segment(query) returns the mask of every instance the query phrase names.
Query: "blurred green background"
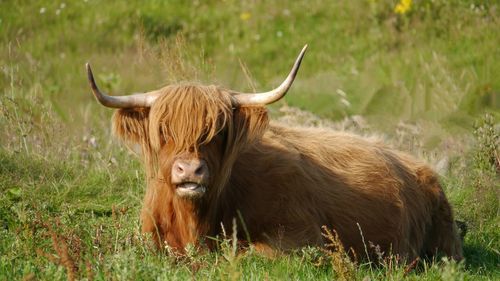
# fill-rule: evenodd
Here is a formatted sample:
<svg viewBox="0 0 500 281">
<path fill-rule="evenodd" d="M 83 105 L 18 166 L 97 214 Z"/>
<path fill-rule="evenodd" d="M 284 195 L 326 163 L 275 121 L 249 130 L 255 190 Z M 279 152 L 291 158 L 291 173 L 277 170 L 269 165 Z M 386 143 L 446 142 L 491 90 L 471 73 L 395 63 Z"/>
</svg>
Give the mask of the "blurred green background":
<svg viewBox="0 0 500 281">
<path fill-rule="evenodd" d="M 284 102 L 329 118 L 338 119 L 348 115 L 359 114 L 373 117 L 382 124 L 390 126 L 401 120 L 408 121 L 431 120 L 445 124 L 451 129 L 471 126 L 471 118 L 486 111 L 495 112 L 498 118 L 500 85 L 500 30 L 498 4 L 494 1 L 414 1 L 407 11 L 394 12 L 397 1 L 382 0 L 346 1 L 111 1 L 2 1 L 0 15 L 2 74 L 0 84 L 5 94 L 19 86 L 50 101 L 63 119 L 81 119 L 81 109 L 94 104 L 86 83 L 83 65 L 87 61 L 92 62 L 102 87 L 108 92 L 120 94 L 149 90 L 180 80 L 199 81 L 245 91 L 264 90 L 274 87 L 283 79 L 303 44 L 309 44 L 309 49 L 296 83 Z"/>
</svg>

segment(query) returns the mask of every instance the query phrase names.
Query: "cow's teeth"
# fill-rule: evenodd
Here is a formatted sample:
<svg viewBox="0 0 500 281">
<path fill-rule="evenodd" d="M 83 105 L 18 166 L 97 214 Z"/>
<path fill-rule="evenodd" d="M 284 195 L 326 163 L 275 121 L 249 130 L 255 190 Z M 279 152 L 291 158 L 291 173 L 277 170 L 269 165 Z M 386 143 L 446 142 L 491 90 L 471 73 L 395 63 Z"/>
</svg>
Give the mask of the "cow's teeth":
<svg viewBox="0 0 500 281">
<path fill-rule="evenodd" d="M 178 186 L 179 187 L 184 189 L 188 189 L 193 190 L 198 188 L 201 187 L 199 184 L 195 183 L 187 182 L 189 183 L 183 183 Z"/>
</svg>

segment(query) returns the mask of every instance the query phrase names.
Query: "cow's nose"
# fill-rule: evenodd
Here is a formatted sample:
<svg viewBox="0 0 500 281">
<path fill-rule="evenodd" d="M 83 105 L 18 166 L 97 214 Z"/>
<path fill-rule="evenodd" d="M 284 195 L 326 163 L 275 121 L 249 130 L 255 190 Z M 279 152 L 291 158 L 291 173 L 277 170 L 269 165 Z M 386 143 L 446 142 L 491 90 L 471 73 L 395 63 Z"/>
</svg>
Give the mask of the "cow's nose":
<svg viewBox="0 0 500 281">
<path fill-rule="evenodd" d="M 197 159 L 179 159 L 174 162 L 172 169 L 172 183 L 192 182 L 201 183 L 207 181 L 209 173 L 207 164 L 205 160 Z"/>
</svg>

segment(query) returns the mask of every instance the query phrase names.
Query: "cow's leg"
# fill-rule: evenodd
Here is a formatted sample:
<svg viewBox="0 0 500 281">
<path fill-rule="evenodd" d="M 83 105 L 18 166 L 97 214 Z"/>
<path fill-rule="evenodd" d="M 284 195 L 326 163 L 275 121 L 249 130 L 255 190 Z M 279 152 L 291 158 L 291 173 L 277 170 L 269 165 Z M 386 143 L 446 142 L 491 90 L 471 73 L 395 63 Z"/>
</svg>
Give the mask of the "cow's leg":
<svg viewBox="0 0 500 281">
<path fill-rule="evenodd" d="M 279 252 L 268 244 L 259 242 L 253 243 L 253 245 L 256 252 L 263 256 L 267 257 L 272 258 L 276 257 L 279 253 Z"/>
</svg>

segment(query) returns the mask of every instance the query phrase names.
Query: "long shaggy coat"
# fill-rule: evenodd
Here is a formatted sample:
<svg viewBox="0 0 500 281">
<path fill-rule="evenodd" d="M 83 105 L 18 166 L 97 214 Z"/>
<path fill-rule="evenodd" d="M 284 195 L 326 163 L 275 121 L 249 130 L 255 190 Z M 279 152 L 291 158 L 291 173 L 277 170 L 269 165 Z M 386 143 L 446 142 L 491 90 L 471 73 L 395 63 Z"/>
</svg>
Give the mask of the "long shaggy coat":
<svg viewBox="0 0 500 281">
<path fill-rule="evenodd" d="M 452 211 L 435 173 L 428 166 L 408 155 L 394 150 L 378 141 L 343 132 L 320 128 L 291 127 L 269 121 L 265 107 L 241 107 L 228 92 L 215 86 L 179 85 L 165 87 L 162 94 L 151 108 L 119 109 L 113 116 L 114 133 L 126 142 L 140 144 L 148 178 L 148 184 L 141 216 L 143 232 L 152 233 L 159 247 L 165 244 L 182 253 L 187 244 L 215 246 L 213 240 L 206 238 L 220 235 L 223 227 L 227 230 L 232 229 L 232 222 L 237 221 L 239 240 L 256 244 L 263 248 L 287 251 L 308 245 L 323 246 L 322 225 L 335 230 L 346 249 L 359 258 L 366 258 L 365 249 L 373 255 L 371 244 L 376 245 L 386 254 L 394 254 L 410 260 L 420 256 L 433 256 L 438 252 L 460 260 L 462 256 L 461 244 L 454 221 Z M 196 201 L 178 197 L 170 181 L 172 163 L 180 153 L 187 153 L 193 157 L 205 159 L 210 170 L 210 183 L 204 196 Z"/>
</svg>

